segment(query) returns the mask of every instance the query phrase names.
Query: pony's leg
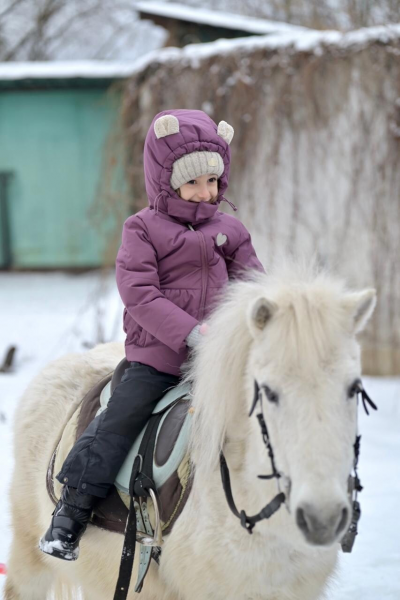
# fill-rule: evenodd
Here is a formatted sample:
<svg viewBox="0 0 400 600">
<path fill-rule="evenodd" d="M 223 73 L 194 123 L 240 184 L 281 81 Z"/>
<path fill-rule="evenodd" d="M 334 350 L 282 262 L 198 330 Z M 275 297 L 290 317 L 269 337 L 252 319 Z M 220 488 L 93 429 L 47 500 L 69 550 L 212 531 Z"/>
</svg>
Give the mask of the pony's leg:
<svg viewBox="0 0 400 600">
<path fill-rule="evenodd" d="M 55 573 L 45 564 L 41 557 L 41 552 L 36 548 L 37 544 L 37 540 L 32 540 L 28 534 L 22 539 L 15 535 L 12 544 L 10 556 L 7 569 L 7 577 L 5 585 L 4 600 L 45 600 L 48 593 L 54 582 Z"/>
</svg>

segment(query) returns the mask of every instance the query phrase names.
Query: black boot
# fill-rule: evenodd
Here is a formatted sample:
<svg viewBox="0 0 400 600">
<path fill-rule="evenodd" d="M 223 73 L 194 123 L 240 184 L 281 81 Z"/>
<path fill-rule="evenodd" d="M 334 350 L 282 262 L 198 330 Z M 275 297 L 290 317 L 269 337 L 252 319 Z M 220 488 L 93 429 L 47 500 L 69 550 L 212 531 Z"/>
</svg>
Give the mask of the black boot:
<svg viewBox="0 0 400 600">
<path fill-rule="evenodd" d="M 81 493 L 76 489 L 64 485 L 60 499 L 53 513 L 52 523 L 46 533 L 39 542 L 39 548 L 43 552 L 58 558 L 72 561 L 77 559 L 79 555 L 79 542 L 86 528 L 92 512 L 93 507 L 96 501 L 96 496 Z"/>
</svg>

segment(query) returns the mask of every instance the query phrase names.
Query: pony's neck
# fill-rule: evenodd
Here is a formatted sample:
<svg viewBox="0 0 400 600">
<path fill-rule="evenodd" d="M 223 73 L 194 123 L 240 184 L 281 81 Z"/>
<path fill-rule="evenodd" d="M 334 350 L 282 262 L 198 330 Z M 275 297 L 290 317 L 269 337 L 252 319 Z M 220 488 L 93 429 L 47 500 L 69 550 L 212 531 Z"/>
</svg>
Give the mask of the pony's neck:
<svg viewBox="0 0 400 600">
<path fill-rule="evenodd" d="M 193 422 L 189 449 L 195 468 L 195 487 L 200 495 L 207 494 L 225 514 L 230 512 L 223 492 L 219 468 L 219 456 L 222 448 L 231 472 L 232 487 L 238 510 L 244 509 L 248 514 L 257 514 L 277 493 L 276 481 L 259 480 L 257 476 L 270 471 L 270 464 L 256 417 L 247 416 L 254 392 L 254 382 L 248 372 L 249 353 L 252 341 L 246 318 L 248 305 L 255 293 L 253 287 L 246 283 L 236 283 L 235 294 L 227 295 L 222 309 L 209 320 L 209 332 L 201 344 L 195 349 L 193 359 L 187 379 L 193 383 Z M 200 502 L 198 510 L 208 510 Z"/>
<path fill-rule="evenodd" d="M 238 510 L 245 510 L 246 514 L 251 515 L 256 514 L 273 499 L 278 492 L 276 480 L 261 480 L 258 475 L 271 473 L 271 463 L 263 441 L 259 424 L 255 414 L 249 417 L 248 412 L 254 390 L 252 381 L 248 381 L 247 385 L 242 381 L 241 386 L 235 389 L 226 384 L 226 392 L 230 394 L 229 410 L 226 416 L 226 426 L 224 430 L 224 437 L 221 441 L 221 447 L 228 465 L 234 499 Z M 229 514 L 230 510 L 223 489 L 218 459 L 211 463 L 204 462 L 204 453 L 197 456 L 195 483 L 199 490 L 208 497 L 216 497 L 221 510 Z M 269 527 L 271 531 L 275 529 L 281 519 L 275 516 Z M 207 429 L 196 432 L 201 440 L 207 440 Z M 213 436 L 213 424 L 210 420 L 210 440 Z M 198 449 L 205 450 L 201 444 Z M 241 528 L 238 521 L 237 526 Z"/>
<path fill-rule="evenodd" d="M 226 441 L 244 439 L 246 435 L 243 425 L 247 408 L 247 392 L 244 388 L 245 374 L 250 343 L 249 334 L 243 316 L 232 323 L 228 316 L 231 312 L 228 306 L 226 312 L 220 314 L 216 324 L 211 321 L 209 333 L 204 341 L 195 350 L 195 355 L 187 379 L 193 383 L 192 390 L 193 395 L 192 404 L 194 409 L 192 430 L 190 442 L 190 453 L 199 476 L 206 478 L 218 467 L 220 452 Z M 226 335 L 220 335 L 221 330 Z"/>
</svg>

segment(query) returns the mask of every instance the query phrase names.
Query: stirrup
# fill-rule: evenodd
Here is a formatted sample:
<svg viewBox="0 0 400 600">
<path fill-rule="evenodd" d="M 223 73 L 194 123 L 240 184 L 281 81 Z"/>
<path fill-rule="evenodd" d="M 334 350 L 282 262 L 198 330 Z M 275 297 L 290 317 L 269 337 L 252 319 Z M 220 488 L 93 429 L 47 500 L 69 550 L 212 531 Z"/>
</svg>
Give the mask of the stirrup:
<svg viewBox="0 0 400 600">
<path fill-rule="evenodd" d="M 155 516 L 155 524 L 153 536 L 152 538 L 147 532 L 137 531 L 136 536 L 136 541 L 141 544 L 145 546 L 161 546 L 163 543 L 162 533 L 161 522 L 158 505 L 154 491 L 151 488 L 148 490 L 153 504 Z M 140 503 L 142 500 L 140 497 Z"/>
</svg>

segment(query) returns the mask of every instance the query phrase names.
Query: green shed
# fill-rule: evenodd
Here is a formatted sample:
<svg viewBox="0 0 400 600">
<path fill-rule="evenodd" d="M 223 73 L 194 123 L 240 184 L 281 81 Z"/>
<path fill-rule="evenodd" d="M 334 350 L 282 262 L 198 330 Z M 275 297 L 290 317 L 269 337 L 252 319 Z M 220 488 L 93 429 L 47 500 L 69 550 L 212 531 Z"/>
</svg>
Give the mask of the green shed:
<svg viewBox="0 0 400 600">
<path fill-rule="evenodd" d="M 3 63 L 0 67 L 0 269 L 37 269 L 98 267 L 106 262 L 105 255 L 113 222 L 112 215 L 102 219 L 97 216 L 95 208 L 98 195 L 103 193 L 104 172 L 107 168 L 105 152 L 111 138 L 119 140 L 115 134 L 119 121 L 119 110 L 124 80 L 133 71 L 133 65 L 128 63 L 103 63 L 96 61 L 64 63 Z M 123 144 L 113 150 L 113 160 L 121 163 L 112 184 L 117 195 L 123 195 L 126 187 L 123 171 Z"/>
</svg>

